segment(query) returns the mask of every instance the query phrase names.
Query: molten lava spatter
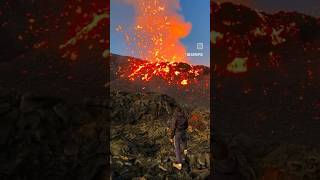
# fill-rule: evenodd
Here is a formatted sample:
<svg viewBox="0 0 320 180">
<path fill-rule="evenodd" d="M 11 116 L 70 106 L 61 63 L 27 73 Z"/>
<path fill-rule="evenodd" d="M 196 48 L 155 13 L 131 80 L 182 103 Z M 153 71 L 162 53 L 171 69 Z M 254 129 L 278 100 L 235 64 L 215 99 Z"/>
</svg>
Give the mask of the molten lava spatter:
<svg viewBox="0 0 320 180">
<path fill-rule="evenodd" d="M 199 75 L 204 73 L 202 68 L 195 66 L 189 65 L 184 63 L 172 62 L 140 62 L 132 61 L 129 68 L 130 68 L 130 72 L 128 76 L 128 77 L 131 81 L 139 79 L 143 81 L 149 81 L 153 79 L 160 79 L 164 80 L 168 82 L 168 84 L 173 84 L 185 86 L 190 84 L 191 83 L 195 83 L 197 82 L 197 78 Z"/>
<path fill-rule="evenodd" d="M 180 41 L 181 39 L 186 37 L 191 31 L 191 24 L 184 21 L 184 18 L 178 12 L 180 5 L 178 0 L 138 0 L 127 0 L 127 2 L 134 7 L 135 11 L 134 25 L 130 27 L 126 27 L 125 25 L 118 25 L 116 30 L 124 35 L 124 38 L 128 46 L 128 49 L 133 56 L 137 56 L 147 61 L 142 63 L 137 64 L 133 63 L 130 68 L 131 72 L 127 77 L 131 80 L 139 79 L 147 82 L 155 78 L 160 78 L 167 81 L 170 84 L 176 84 L 185 86 L 192 82 L 191 79 L 199 75 L 196 69 L 188 65 L 189 70 L 183 70 L 179 68 L 179 62 L 187 62 L 186 49 Z"/>
<path fill-rule="evenodd" d="M 125 28 L 123 26 L 119 25 L 116 30 L 123 33 L 127 42 L 129 49 L 129 51 L 133 53 L 132 56 L 137 56 L 148 61 L 155 62 L 187 62 L 186 53 L 186 49 L 180 41 L 181 39 L 186 37 L 191 31 L 191 24 L 184 21 L 183 17 L 178 12 L 180 5 L 178 0 L 138 0 L 140 1 L 132 0 L 127 0 L 128 3 L 134 7 L 135 13 L 134 26 Z"/>
</svg>

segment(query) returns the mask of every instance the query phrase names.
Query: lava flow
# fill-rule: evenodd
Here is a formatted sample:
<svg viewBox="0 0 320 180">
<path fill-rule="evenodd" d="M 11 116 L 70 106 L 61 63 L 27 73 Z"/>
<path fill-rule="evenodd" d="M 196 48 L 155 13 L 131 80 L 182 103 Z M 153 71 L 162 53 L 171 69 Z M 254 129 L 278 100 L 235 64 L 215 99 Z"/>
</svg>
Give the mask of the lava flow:
<svg viewBox="0 0 320 180">
<path fill-rule="evenodd" d="M 160 78 L 165 80 L 170 84 L 175 84 L 185 86 L 192 82 L 194 83 L 197 82 L 196 76 L 197 78 L 199 75 L 204 73 L 204 69 L 198 66 L 192 66 L 184 63 L 172 62 L 134 62 L 130 64 L 130 68 L 131 72 L 129 76 L 128 75 L 129 79 L 133 81 L 133 80 L 140 79 L 144 81 L 149 81 L 152 79 Z M 131 61 L 130 58 L 129 61 Z"/>
<path fill-rule="evenodd" d="M 151 62 L 147 61 L 139 62 L 128 60 L 130 63 L 129 67 L 130 71 L 129 75 L 127 75 L 127 78 L 132 81 L 139 79 L 147 82 L 153 79 L 158 79 L 160 78 L 167 81 L 168 85 L 172 85 L 175 84 L 184 86 L 188 85 L 192 83 L 197 83 L 197 77 L 203 74 L 205 70 L 199 66 L 195 66 L 180 62 Z"/>
</svg>

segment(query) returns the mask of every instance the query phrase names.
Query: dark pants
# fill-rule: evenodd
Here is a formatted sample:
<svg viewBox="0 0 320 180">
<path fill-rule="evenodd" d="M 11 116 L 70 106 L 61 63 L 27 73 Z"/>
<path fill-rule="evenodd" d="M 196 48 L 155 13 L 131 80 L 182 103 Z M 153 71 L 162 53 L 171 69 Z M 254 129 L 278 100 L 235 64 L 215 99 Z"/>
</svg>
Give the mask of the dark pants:
<svg viewBox="0 0 320 180">
<path fill-rule="evenodd" d="M 177 163 L 182 163 L 181 155 L 181 151 L 186 150 L 187 146 L 187 141 L 186 132 L 176 132 L 174 138 L 174 143 L 176 158 Z"/>
</svg>

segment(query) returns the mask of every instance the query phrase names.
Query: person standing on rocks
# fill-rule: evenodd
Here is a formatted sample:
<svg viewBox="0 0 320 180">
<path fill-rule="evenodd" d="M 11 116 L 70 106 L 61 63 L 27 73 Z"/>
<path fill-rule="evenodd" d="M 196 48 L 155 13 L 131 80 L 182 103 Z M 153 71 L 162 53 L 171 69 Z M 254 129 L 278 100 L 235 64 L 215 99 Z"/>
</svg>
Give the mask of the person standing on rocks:
<svg viewBox="0 0 320 180">
<path fill-rule="evenodd" d="M 169 126 L 169 130 L 170 142 L 174 144 L 176 158 L 176 162 L 173 163 L 173 166 L 179 170 L 183 169 L 182 168 L 182 164 L 181 151 L 182 149 L 185 157 L 186 157 L 187 153 L 187 139 L 186 135 L 188 126 L 188 120 L 180 107 L 177 107 L 174 113 L 173 118 L 170 119 Z"/>
</svg>

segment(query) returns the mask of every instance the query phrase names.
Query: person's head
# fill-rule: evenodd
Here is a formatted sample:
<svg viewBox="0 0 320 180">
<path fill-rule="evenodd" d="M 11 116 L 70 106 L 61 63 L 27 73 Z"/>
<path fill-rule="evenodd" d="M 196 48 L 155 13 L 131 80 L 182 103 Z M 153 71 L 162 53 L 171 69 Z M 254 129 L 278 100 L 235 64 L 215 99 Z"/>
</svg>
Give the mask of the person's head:
<svg viewBox="0 0 320 180">
<path fill-rule="evenodd" d="M 175 109 L 175 113 L 182 113 L 182 111 L 181 107 L 177 106 Z"/>
</svg>

